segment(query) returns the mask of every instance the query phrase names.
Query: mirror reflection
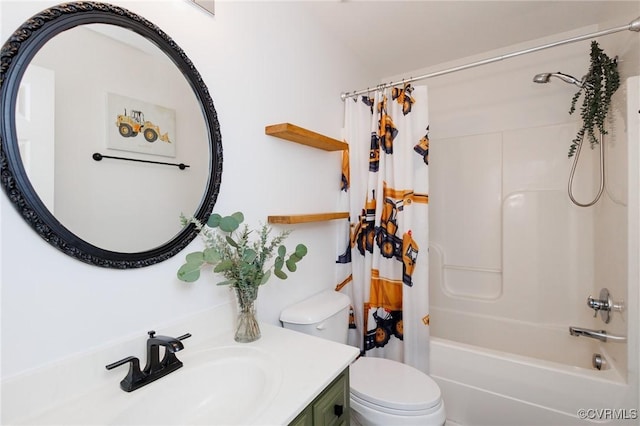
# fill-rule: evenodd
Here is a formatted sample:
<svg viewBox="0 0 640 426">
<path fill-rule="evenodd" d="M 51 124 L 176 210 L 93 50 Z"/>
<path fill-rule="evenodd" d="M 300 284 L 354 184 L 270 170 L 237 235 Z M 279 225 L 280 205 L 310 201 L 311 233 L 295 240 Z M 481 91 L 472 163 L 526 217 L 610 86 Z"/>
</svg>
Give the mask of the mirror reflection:
<svg viewBox="0 0 640 426">
<path fill-rule="evenodd" d="M 128 253 L 150 250 L 167 242 L 181 231 L 179 214 L 194 215 L 201 204 L 209 181 L 211 154 L 208 130 L 200 104 L 186 78 L 165 53 L 143 37 L 128 29 L 106 24 L 93 24 L 75 27 L 56 35 L 41 48 L 31 61 L 20 83 L 15 112 L 17 135 L 23 166 L 39 198 L 62 225 L 85 241 L 106 250 Z M 107 159 L 94 161 L 93 153 L 149 161 L 187 164 L 186 169 L 165 165 Z"/>
</svg>

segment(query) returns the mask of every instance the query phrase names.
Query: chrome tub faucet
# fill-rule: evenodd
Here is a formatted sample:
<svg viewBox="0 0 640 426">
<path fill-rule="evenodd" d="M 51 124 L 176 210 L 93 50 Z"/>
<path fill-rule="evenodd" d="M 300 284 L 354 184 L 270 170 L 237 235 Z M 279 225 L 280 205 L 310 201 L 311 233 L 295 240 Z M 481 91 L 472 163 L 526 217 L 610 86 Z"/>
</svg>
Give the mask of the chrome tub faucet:
<svg viewBox="0 0 640 426">
<path fill-rule="evenodd" d="M 623 343 L 627 341 L 626 336 L 620 336 L 612 335 L 608 334 L 605 330 L 594 330 L 583 328 L 571 326 L 570 325 L 569 330 L 570 335 L 580 337 L 578 336 L 583 336 L 599 340 L 603 342 L 609 342 L 607 341 Z"/>
</svg>

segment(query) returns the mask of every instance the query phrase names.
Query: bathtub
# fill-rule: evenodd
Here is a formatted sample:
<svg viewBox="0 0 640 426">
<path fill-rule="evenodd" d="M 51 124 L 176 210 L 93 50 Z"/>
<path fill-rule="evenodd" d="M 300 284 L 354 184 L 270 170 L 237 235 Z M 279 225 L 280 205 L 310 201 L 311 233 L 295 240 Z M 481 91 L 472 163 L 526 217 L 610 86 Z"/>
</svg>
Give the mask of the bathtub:
<svg viewBox="0 0 640 426">
<path fill-rule="evenodd" d="M 569 336 L 568 328 L 540 327 L 523 322 L 506 322 L 491 318 L 431 308 L 432 319 L 455 315 L 460 327 L 447 327 L 447 339 L 438 336 L 440 332 L 437 325 L 433 327 L 430 346 L 430 374 L 441 388 L 446 406 L 448 420 L 464 426 L 489 425 L 493 426 L 532 425 L 581 425 L 618 419 L 627 424 L 634 424 L 638 416 L 637 406 L 632 401 L 633 392 L 612 359 L 607 359 L 608 369 L 597 370 L 590 366 L 594 349 L 608 358 L 604 349 L 595 340 Z"/>
</svg>

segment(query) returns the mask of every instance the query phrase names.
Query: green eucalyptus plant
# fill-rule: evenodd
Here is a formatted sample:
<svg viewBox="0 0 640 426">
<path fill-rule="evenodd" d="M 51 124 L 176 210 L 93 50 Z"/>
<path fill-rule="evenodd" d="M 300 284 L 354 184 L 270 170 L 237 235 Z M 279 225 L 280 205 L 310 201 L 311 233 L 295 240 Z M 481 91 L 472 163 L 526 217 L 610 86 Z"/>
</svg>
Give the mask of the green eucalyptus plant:
<svg viewBox="0 0 640 426">
<path fill-rule="evenodd" d="M 298 244 L 293 252 L 287 254 L 287 249 L 283 243 L 291 231 L 283 231 L 279 235 L 271 237 L 271 228 L 265 224 L 258 230 L 252 230 L 245 224 L 241 227 L 245 217 L 241 212 L 237 212 L 225 217 L 215 213 L 210 216 L 206 224 L 202 224 L 197 220 L 192 218 L 180 217 L 183 224 L 193 223 L 200 232 L 206 247 L 203 251 L 190 252 L 186 257 L 186 263 L 181 266 L 177 273 L 179 279 L 186 282 L 193 282 L 199 280 L 201 268 L 208 266 L 213 267 L 213 272 L 221 274 L 226 278 L 217 285 L 228 285 L 238 288 L 257 287 L 264 284 L 270 279 L 272 269 L 274 275 L 283 280 L 288 277 L 284 269 L 294 273 L 297 269 L 297 264 L 307 253 L 307 247 L 303 244 Z M 266 263 L 275 255 L 275 260 L 271 266 Z M 254 232 L 257 238 L 250 239 Z"/>
<path fill-rule="evenodd" d="M 616 59 L 609 58 L 599 46 L 596 41 L 592 41 L 590 54 L 591 62 L 588 74 L 584 77 L 582 87 L 573 97 L 569 114 L 573 114 L 576 109 L 576 104 L 581 95 L 584 95 L 580 114 L 583 122 L 582 126 L 573 140 L 569 148 L 568 157 L 572 157 L 586 135 L 592 147 L 599 142 L 595 135 L 595 128 L 603 135 L 608 133 L 604 127 L 605 120 L 611 105 L 611 98 L 620 85 L 620 79 Z"/>
</svg>

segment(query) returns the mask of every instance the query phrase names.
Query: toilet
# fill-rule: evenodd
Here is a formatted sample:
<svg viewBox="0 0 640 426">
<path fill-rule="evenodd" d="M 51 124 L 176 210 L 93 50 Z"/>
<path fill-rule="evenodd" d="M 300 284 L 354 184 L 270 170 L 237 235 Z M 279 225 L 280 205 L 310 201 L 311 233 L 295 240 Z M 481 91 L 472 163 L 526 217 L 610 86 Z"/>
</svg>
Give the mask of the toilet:
<svg viewBox="0 0 640 426">
<path fill-rule="evenodd" d="M 362 356 L 352 363 L 349 370 L 351 394 L 350 398 L 351 410 L 351 424 L 364 426 L 375 425 L 441 426 L 445 424 L 446 417 L 440 389 L 434 380 L 424 373 L 415 368 L 393 360 Z M 350 301 L 345 294 L 330 290 L 318 294 L 286 308 L 282 312 L 280 318 L 284 328 L 290 329 L 341 343 L 347 344 L 348 330 L 348 320 Z"/>
</svg>

